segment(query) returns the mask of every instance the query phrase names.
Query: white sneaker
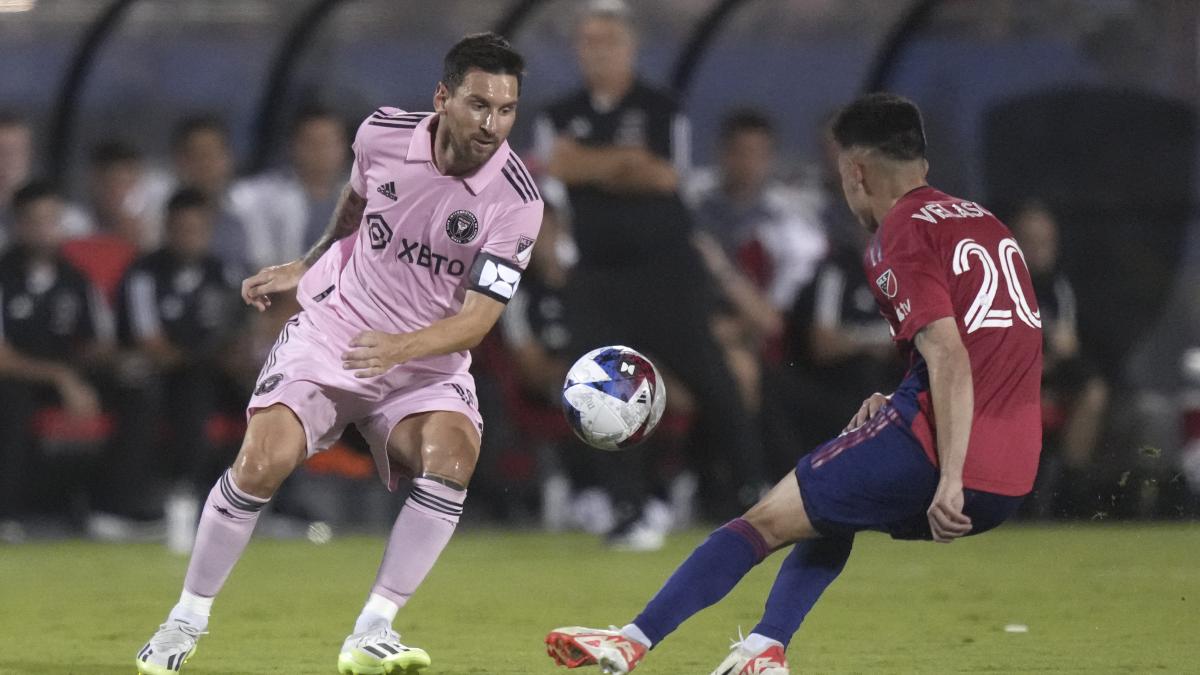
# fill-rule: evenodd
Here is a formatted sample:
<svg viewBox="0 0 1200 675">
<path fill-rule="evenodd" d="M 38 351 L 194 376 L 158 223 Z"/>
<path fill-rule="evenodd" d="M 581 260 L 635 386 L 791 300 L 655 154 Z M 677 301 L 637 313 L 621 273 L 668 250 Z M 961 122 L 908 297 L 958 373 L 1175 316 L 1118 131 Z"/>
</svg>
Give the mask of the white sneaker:
<svg viewBox="0 0 1200 675">
<path fill-rule="evenodd" d="M 748 650 L 744 640 L 738 640 L 732 645 L 731 652 L 710 675 L 790 675 L 784 648 L 779 644 L 773 642 L 762 650 Z"/>
<path fill-rule="evenodd" d="M 660 550 L 665 544 L 665 538 L 671 527 L 672 520 L 669 507 L 661 501 L 651 500 L 645 506 L 639 518 L 635 521 L 626 523 L 609 532 L 606 538 L 606 544 L 612 549 L 622 551 L 647 552 Z"/>
<path fill-rule="evenodd" d="M 14 520 L 0 520 L 0 543 L 9 544 L 20 544 L 25 542 L 27 538 L 27 534 L 25 529 L 21 522 Z"/>
<path fill-rule="evenodd" d="M 607 675 L 625 675 L 634 669 L 647 652 L 647 648 L 640 643 L 627 637 L 615 629 L 594 629 L 575 626 L 555 629 L 549 633 L 545 639 L 548 654 L 557 664 L 571 669 L 592 665 L 598 665 L 601 672 Z"/>
<path fill-rule="evenodd" d="M 395 674 L 412 675 L 432 664 L 429 655 L 422 649 L 406 646 L 399 641 L 399 635 L 388 626 L 350 635 L 345 641 L 338 659 L 338 672 L 344 675 L 374 675 Z"/>
<path fill-rule="evenodd" d="M 192 626 L 179 621 L 169 621 L 159 626 L 158 630 L 137 654 L 136 665 L 141 675 L 168 675 L 179 672 L 182 667 L 195 652 L 199 636 L 207 634 Z"/>
</svg>

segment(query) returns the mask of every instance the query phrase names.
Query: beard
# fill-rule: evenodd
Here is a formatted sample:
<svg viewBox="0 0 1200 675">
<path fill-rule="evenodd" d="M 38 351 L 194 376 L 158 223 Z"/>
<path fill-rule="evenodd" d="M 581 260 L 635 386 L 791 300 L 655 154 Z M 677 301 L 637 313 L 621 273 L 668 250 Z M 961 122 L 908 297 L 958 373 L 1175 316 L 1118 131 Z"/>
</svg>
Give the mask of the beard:
<svg viewBox="0 0 1200 675">
<path fill-rule="evenodd" d="M 472 140 L 472 136 L 468 134 L 460 138 L 451 133 L 450 145 L 456 157 L 460 157 L 463 164 L 473 170 L 481 166 L 491 159 L 499 147 L 499 142 L 495 143 L 485 150 L 478 149 Z"/>
</svg>

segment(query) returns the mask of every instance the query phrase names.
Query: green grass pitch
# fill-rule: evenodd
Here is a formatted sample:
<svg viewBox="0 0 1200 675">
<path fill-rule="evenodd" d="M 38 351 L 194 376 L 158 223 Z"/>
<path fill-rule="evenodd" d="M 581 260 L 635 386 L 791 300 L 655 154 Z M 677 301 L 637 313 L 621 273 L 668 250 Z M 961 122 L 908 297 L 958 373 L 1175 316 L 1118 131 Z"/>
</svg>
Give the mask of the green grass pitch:
<svg viewBox="0 0 1200 675">
<path fill-rule="evenodd" d="M 860 535 L 847 569 L 814 610 L 788 652 L 795 673 L 1075 672 L 1080 673 L 1200 672 L 1200 525 L 1007 526 L 987 535 L 948 546 L 893 542 L 875 534 Z M 629 620 L 705 533 L 698 531 L 673 536 L 665 551 L 650 554 L 610 553 L 589 536 L 474 530 L 460 532 L 397 623 L 406 641 L 429 650 L 435 675 L 563 673 L 545 655 L 541 640 L 549 628 L 571 624 L 604 626 Z M 134 673 L 133 655 L 176 599 L 186 562 L 156 546 L 65 542 L 0 548 L 0 674 Z M 337 652 L 373 579 L 384 540 L 358 537 L 317 545 L 300 541 L 254 541 L 217 602 L 209 634 L 184 672 L 196 675 L 334 673 Z M 753 627 L 782 554 L 777 554 L 755 570 L 725 601 L 693 618 L 648 657 L 638 674 L 705 675 L 722 659 L 739 626 Z M 1027 633 L 1006 633 L 1008 623 L 1028 626 Z"/>
</svg>

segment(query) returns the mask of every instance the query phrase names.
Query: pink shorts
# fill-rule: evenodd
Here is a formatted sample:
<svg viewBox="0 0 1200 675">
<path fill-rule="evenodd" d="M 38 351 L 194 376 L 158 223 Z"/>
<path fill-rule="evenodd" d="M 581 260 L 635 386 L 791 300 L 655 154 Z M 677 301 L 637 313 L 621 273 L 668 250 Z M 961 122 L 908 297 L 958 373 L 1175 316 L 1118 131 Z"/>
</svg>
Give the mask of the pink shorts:
<svg viewBox="0 0 1200 675">
<path fill-rule="evenodd" d="M 387 452 L 387 441 L 394 427 L 406 417 L 423 412 L 440 411 L 457 412 L 466 416 L 482 434 L 483 422 L 477 406 L 473 377 L 468 372 L 448 373 L 431 371 L 407 364 L 396 367 L 376 378 L 359 379 L 341 367 L 341 355 L 348 347 L 347 340 L 337 339 L 315 328 L 302 311 L 287 322 L 262 368 L 247 408 L 247 420 L 259 410 L 281 403 L 293 411 L 303 425 L 309 457 L 327 448 L 339 440 L 347 424 L 354 424 L 370 445 L 379 475 L 390 490 L 395 490 L 404 470 L 390 461 Z"/>
</svg>

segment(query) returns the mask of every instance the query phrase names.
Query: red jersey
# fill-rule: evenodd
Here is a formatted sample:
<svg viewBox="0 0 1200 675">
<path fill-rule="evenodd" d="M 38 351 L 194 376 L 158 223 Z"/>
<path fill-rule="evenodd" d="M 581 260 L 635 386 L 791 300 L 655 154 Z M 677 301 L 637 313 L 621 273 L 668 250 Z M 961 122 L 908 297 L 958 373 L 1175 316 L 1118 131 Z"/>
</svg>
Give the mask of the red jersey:
<svg viewBox="0 0 1200 675">
<path fill-rule="evenodd" d="M 970 360 L 974 390 L 974 415 L 963 478 L 965 487 L 1009 496 L 1024 495 L 1032 489 L 1041 447 L 1040 385 L 1042 372 L 1042 335 L 1040 314 L 1024 256 L 1008 228 L 983 207 L 924 186 L 906 193 L 885 216 L 865 256 L 864 266 L 879 308 L 892 329 L 894 341 L 910 361 L 910 369 L 892 399 L 931 460 L 937 465 L 935 421 L 926 365 L 912 341 L 920 329 L 937 319 L 954 316 Z"/>
</svg>

